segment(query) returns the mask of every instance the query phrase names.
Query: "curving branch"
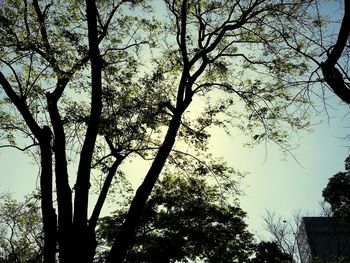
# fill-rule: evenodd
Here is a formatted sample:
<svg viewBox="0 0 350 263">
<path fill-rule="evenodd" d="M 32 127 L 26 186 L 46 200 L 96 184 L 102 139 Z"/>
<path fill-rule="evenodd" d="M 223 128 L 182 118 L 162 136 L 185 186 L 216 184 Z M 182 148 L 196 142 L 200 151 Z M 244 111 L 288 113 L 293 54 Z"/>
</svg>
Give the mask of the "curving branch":
<svg viewBox="0 0 350 263">
<path fill-rule="evenodd" d="M 4 145 L 0 145 L 0 148 L 13 148 L 24 152 L 25 151 L 31 148 L 39 145 L 38 143 L 34 143 L 32 144 L 24 147 L 20 147 L 15 145 L 8 144 Z"/>
<path fill-rule="evenodd" d="M 338 61 L 342 54 L 349 38 L 350 30 L 350 2 L 346 0 L 344 0 L 344 14 L 341 26 L 339 32 L 337 40 L 335 44 L 331 50 L 328 54 L 328 57 L 325 63 L 329 64 L 329 66 L 334 67 Z"/>
<path fill-rule="evenodd" d="M 332 49 L 327 53 L 328 57 L 325 61 L 321 63 L 321 67 L 325 82 L 326 82 L 338 97 L 348 104 L 350 104 L 350 88 L 349 84 L 345 83 L 344 79 L 340 71 L 336 67 L 337 64 L 344 50 L 347 45 L 346 44 L 350 36 L 350 1 L 344 0 L 344 14 L 341 26 L 339 31 L 338 38 L 335 44 Z"/>
<path fill-rule="evenodd" d="M 0 72 L 0 84 L 3 88 L 4 89 L 6 94 L 22 115 L 26 123 L 34 134 L 34 136 L 40 140 L 42 136 L 41 129 L 31 113 L 24 99 L 18 96 L 2 72 Z"/>
<path fill-rule="evenodd" d="M 350 104 L 350 89 L 349 84 L 345 83 L 344 79 L 340 71 L 334 66 L 333 66 L 326 61 L 321 63 L 321 68 L 324 78 L 325 81 L 337 96 L 342 99 L 342 100 L 348 104 Z"/>
</svg>

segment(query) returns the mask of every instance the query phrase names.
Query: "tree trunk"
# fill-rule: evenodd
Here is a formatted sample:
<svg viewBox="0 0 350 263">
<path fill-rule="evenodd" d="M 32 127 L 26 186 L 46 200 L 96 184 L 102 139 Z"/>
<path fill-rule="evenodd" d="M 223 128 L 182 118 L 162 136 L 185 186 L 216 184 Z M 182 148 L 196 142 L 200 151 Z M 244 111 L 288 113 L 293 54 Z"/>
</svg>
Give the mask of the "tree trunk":
<svg viewBox="0 0 350 263">
<path fill-rule="evenodd" d="M 99 45 L 97 23 L 97 17 L 98 13 L 95 1 L 91 0 L 86 0 L 86 10 L 88 29 L 88 33 L 89 53 L 91 65 L 91 104 L 89 120 L 83 146 L 81 151 L 75 188 L 73 227 L 74 236 L 73 240 L 75 247 L 73 257 L 73 262 L 88 262 L 89 256 L 86 250 L 89 246 L 89 234 L 87 222 L 88 210 L 88 202 L 90 183 L 90 178 L 92 157 L 98 132 L 99 124 L 102 108 L 102 67 L 103 63 L 99 49 Z"/>
<path fill-rule="evenodd" d="M 44 249 L 43 253 L 44 257 L 44 263 L 55 263 L 56 252 L 57 230 L 57 220 L 55 211 L 53 207 L 52 188 L 52 179 L 53 175 L 52 170 L 52 162 L 51 141 L 52 137 L 51 132 L 49 127 L 45 126 L 42 130 L 42 134 L 40 142 L 41 164 L 40 184 L 41 194 L 41 206 L 43 221 L 44 243 Z"/>
<path fill-rule="evenodd" d="M 120 263 L 124 261 L 128 250 L 132 243 L 139 225 L 141 216 L 148 198 L 158 178 L 174 144 L 178 129 L 179 130 L 182 113 L 176 112 L 171 121 L 166 135 L 164 141 L 157 154 L 143 182 L 137 191 L 129 209 L 127 216 L 122 228 L 115 241 L 106 262 L 109 263 Z"/>
<path fill-rule="evenodd" d="M 58 215 L 58 239 L 60 262 L 69 262 L 73 251 L 72 240 L 72 196 L 71 189 L 69 185 L 68 176 L 66 154 L 66 142 L 64 129 L 57 105 L 58 98 L 52 94 L 46 93 L 48 108 L 54 135 L 54 140 L 55 166 L 56 188 L 57 193 Z M 62 81 L 59 78 L 58 83 L 58 87 Z"/>
<path fill-rule="evenodd" d="M 51 144 L 52 134 L 50 128 L 46 126 L 40 128 L 30 111 L 26 103 L 25 98 L 18 96 L 4 75 L 0 71 L 0 82 L 5 92 L 20 113 L 33 134 L 39 142 L 41 154 L 41 173 L 40 177 L 41 205 L 43 219 L 44 241 L 44 262 L 47 263 L 55 262 L 57 234 L 57 223 L 55 211 L 53 207 L 52 188 L 52 159 Z"/>
</svg>

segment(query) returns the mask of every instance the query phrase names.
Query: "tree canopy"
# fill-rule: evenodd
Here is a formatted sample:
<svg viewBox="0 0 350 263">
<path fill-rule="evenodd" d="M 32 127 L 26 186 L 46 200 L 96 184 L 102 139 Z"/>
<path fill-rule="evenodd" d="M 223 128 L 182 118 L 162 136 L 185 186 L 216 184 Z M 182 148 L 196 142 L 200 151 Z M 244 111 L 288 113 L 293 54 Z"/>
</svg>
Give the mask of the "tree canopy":
<svg viewBox="0 0 350 263">
<path fill-rule="evenodd" d="M 273 242 L 265 242 L 263 241 L 258 244 L 256 253 L 255 257 L 252 261 L 252 263 L 289 263 L 293 262 L 292 257 L 292 256 L 286 253 L 282 252 L 277 243 Z"/>
<path fill-rule="evenodd" d="M 41 262 L 41 258 L 43 246 L 42 234 L 43 235 L 39 204 L 37 197 L 32 195 L 26 197 L 24 201 L 18 202 L 8 194 L 3 194 L 0 198 L 0 262 L 12 262 L 16 263 L 27 262 Z"/>
<path fill-rule="evenodd" d="M 170 174 L 158 181 L 147 203 L 141 221 L 141 225 L 136 235 L 134 246 L 127 254 L 127 262 L 189 262 L 189 260 L 201 260 L 205 262 L 248 262 L 254 247 L 252 235 L 248 232 L 244 221 L 245 213 L 236 205 L 231 204 L 232 194 L 227 195 L 228 190 L 233 191 L 234 183 L 225 186 L 211 185 L 206 182 L 204 176 L 193 175 L 186 177 Z M 116 211 L 114 216 L 102 218 L 97 233 L 98 237 L 104 247 L 113 245 L 115 233 L 118 232 L 125 217 L 126 208 Z"/>
<path fill-rule="evenodd" d="M 347 157 L 345 161 L 345 172 L 339 172 L 332 176 L 329 180 L 327 186 L 323 189 L 322 194 L 324 200 L 330 204 L 333 215 L 336 217 L 342 218 L 346 220 L 347 223 L 350 218 L 350 157 Z"/>
</svg>

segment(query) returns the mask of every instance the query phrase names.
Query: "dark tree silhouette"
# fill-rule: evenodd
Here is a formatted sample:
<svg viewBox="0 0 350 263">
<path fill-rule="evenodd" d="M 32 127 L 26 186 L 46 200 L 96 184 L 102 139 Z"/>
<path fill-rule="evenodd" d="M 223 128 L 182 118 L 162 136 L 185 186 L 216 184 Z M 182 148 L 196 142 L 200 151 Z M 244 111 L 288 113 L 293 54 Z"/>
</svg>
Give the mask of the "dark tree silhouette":
<svg viewBox="0 0 350 263">
<path fill-rule="evenodd" d="M 339 172 L 331 177 L 328 182 L 327 186 L 323 189 L 322 193 L 323 199 L 331 205 L 331 209 L 334 216 L 345 219 L 345 222 L 349 222 L 350 216 L 350 156 L 345 159 L 345 166 L 346 172 Z"/>
<path fill-rule="evenodd" d="M 213 1 L 167 0 L 156 3 L 159 10 L 161 2 L 167 16 L 154 22 L 148 1 L 137 0 L 77 1 L 25 1 L 0 1 L 0 114 L 2 147 L 12 147 L 25 151 L 31 151 L 38 161 L 40 168 L 40 187 L 44 240 L 44 263 L 55 262 L 58 252 L 59 262 L 92 262 L 96 248 L 95 227 L 112 182 L 124 160 L 138 155 L 152 162 L 136 192 L 124 221 L 107 258 L 107 262 L 122 262 L 134 241 L 146 203 L 161 172 L 170 164 L 185 169 L 189 157 L 203 168 L 198 156 L 203 156 L 208 149 L 209 127 L 216 125 L 228 130 L 231 125 L 238 127 L 256 143 L 271 140 L 287 150 L 292 132 L 309 126 L 303 106 L 310 102 L 302 93 L 308 83 L 308 61 L 296 50 L 287 46 L 284 36 L 296 39 L 298 31 L 307 34 L 313 27 L 313 10 L 309 10 L 311 1 Z M 92 180 L 98 171 L 104 174 L 102 187 L 90 217 L 88 211 Z M 201 101 L 200 113 L 194 116 L 189 114 L 194 101 Z M 76 167 L 76 177 L 72 176 L 71 165 Z M 152 50 L 148 54 L 145 45 Z"/>
<path fill-rule="evenodd" d="M 349 74 L 347 70 L 347 66 L 342 67 L 339 69 L 336 67 L 339 66 L 339 61 L 344 51 L 350 47 L 349 43 L 350 31 L 350 5 L 349 1 L 344 0 L 344 12 L 342 22 L 339 31 L 337 39 L 333 46 L 329 47 L 327 51 L 327 59 L 320 64 L 325 81 L 337 96 L 345 102 L 350 104 L 350 82 Z"/>
<path fill-rule="evenodd" d="M 293 263 L 292 256 L 281 251 L 277 243 L 273 242 L 266 242 L 262 241 L 264 242 L 260 242 L 257 246 L 255 258 L 253 258 L 252 263 Z"/>
<path fill-rule="evenodd" d="M 0 198 L 0 262 L 30 262 L 37 263 L 41 262 L 43 250 L 43 237 L 41 217 L 39 203 L 39 201 L 35 195 L 29 195 L 25 197 L 23 201 L 19 202 L 14 199 L 10 194 L 3 194 Z"/>
<path fill-rule="evenodd" d="M 248 262 L 254 247 L 252 236 L 247 230 L 244 220 L 245 214 L 240 208 L 230 203 L 229 198 L 232 199 L 232 194 L 228 194 L 227 190 L 234 190 L 235 183 L 227 184 L 224 189 L 217 185 L 210 185 L 203 177 L 193 176 L 180 177 L 179 175 L 169 174 L 158 182 L 146 205 L 141 221 L 140 227 L 136 235 L 134 246 L 127 253 L 127 262 L 186 262 L 190 260 L 200 259 L 206 262 Z M 103 247 L 108 247 L 113 244 L 115 233 L 119 231 L 122 224 L 125 219 L 125 210 L 117 210 L 114 216 L 102 218 L 99 224 L 98 238 L 103 243 Z"/>
</svg>

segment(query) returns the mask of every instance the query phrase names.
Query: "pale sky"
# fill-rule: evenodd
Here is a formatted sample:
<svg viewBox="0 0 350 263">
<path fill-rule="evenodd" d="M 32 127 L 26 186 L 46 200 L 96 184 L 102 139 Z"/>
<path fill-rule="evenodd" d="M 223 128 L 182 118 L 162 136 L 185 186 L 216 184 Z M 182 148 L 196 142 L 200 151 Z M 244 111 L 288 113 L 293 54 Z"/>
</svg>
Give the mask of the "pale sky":
<svg viewBox="0 0 350 263">
<path fill-rule="evenodd" d="M 329 177 L 340 171 L 344 171 L 344 160 L 349 154 L 350 140 L 343 139 L 349 134 L 349 106 L 339 103 L 339 99 L 335 97 L 331 100 L 335 109 L 328 109 L 330 119 L 322 112 L 314 121 L 322 120 L 325 122 L 313 126 L 314 133 L 300 132 L 299 146 L 293 152 L 297 161 L 290 155 L 284 160 L 282 150 L 270 143 L 267 147 L 263 145 L 253 148 L 245 148 L 241 146 L 241 138 L 229 137 L 222 134 L 222 138 L 215 146 L 215 152 L 221 153 L 231 165 L 249 173 L 243 181 L 243 186 L 246 194 L 241 199 L 241 206 L 248 214 L 248 222 L 252 230 L 262 233 L 264 228 L 262 217 L 266 209 L 273 210 L 287 219 L 291 217 L 294 211 L 301 210 L 303 215 L 319 215 L 321 211 L 320 204 L 322 200 L 322 190 L 327 184 Z"/>
</svg>

